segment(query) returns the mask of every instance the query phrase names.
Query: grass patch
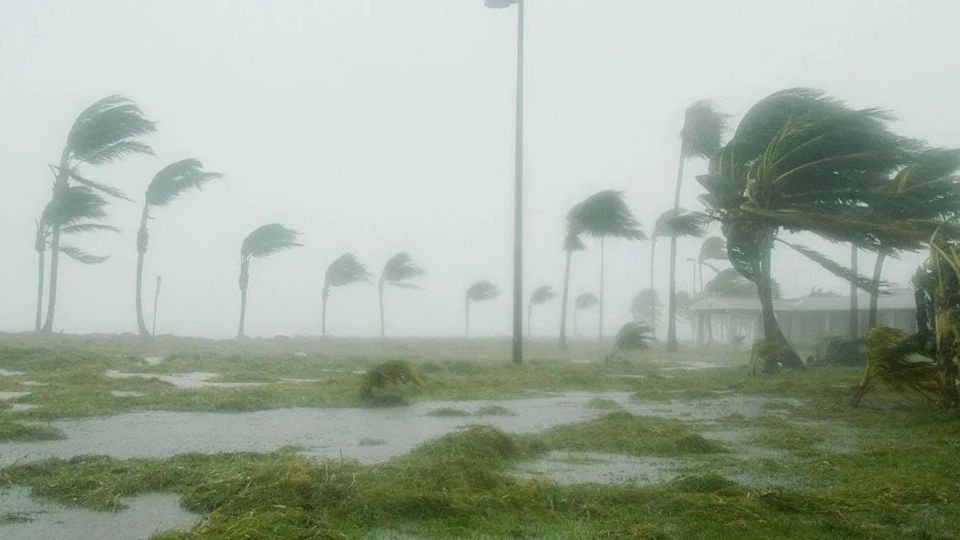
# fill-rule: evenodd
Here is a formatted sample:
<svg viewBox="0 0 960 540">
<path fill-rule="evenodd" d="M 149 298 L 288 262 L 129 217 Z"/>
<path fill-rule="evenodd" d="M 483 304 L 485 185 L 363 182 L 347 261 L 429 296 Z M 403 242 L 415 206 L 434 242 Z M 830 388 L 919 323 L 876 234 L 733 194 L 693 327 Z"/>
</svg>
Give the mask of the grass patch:
<svg viewBox="0 0 960 540">
<path fill-rule="evenodd" d="M 515 413 L 504 407 L 496 405 L 483 406 L 475 412 L 474 416 L 482 417 L 499 416 L 516 416 Z"/>
<path fill-rule="evenodd" d="M 0 442 L 22 442 L 39 441 L 61 439 L 65 437 L 60 430 L 48 425 L 18 422 L 5 419 L 0 419 Z"/>
<path fill-rule="evenodd" d="M 471 416 L 471 413 L 467 411 L 459 409 L 447 407 L 435 409 L 426 413 L 425 416 L 436 417 L 467 417 Z"/>
<path fill-rule="evenodd" d="M 616 410 L 622 409 L 622 406 L 618 403 L 612 400 L 604 398 L 596 398 L 596 397 L 589 400 L 585 405 L 586 408 L 603 411 Z"/>
<path fill-rule="evenodd" d="M 724 450 L 720 443 L 706 439 L 692 432 L 682 421 L 633 415 L 627 412 L 615 412 L 594 420 L 556 427 L 539 435 L 536 440 L 551 449 L 587 452 L 591 451 L 635 455 L 648 455 L 671 456 L 690 454 L 700 454 L 717 453 Z"/>
</svg>

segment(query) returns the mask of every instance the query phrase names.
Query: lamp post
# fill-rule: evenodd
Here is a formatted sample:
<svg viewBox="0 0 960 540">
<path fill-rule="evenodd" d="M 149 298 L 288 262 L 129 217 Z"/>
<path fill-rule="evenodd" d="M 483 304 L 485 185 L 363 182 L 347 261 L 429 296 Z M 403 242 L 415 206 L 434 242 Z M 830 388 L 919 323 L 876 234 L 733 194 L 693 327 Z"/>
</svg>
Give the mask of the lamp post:
<svg viewBox="0 0 960 540">
<path fill-rule="evenodd" d="M 524 91 L 524 0 L 485 0 L 485 4 L 488 8 L 501 9 L 517 5 L 518 9 L 517 75 L 516 108 L 515 163 L 514 218 L 514 255 L 513 278 L 513 312 L 512 357 L 513 363 L 522 364 L 523 360 L 523 271 L 523 131 L 524 115 L 523 111 Z"/>
</svg>

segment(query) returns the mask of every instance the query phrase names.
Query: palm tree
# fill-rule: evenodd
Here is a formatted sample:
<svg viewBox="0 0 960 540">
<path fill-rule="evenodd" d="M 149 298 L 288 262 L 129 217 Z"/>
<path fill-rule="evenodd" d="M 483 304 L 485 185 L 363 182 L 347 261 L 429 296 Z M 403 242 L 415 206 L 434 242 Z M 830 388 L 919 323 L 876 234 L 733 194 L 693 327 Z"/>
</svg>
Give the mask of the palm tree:
<svg viewBox="0 0 960 540">
<path fill-rule="evenodd" d="M 700 197 L 712 216 L 721 222 L 731 263 L 741 274 L 756 284 L 762 307 L 765 350 L 778 352 L 765 358 L 767 370 L 775 370 L 780 362 L 789 367 L 803 368 L 802 361 L 786 340 L 776 320 L 772 302 L 770 254 L 780 230 L 812 232 L 829 240 L 854 243 L 860 248 L 876 252 L 883 245 L 903 247 L 929 231 L 923 224 L 913 221 L 893 221 L 873 215 L 869 209 L 881 184 L 906 160 L 910 143 L 887 130 L 888 115 L 876 109 L 855 110 L 812 89 L 792 89 L 778 92 L 760 101 L 745 115 L 731 141 L 711 160 L 710 173 L 698 179 L 708 193 Z M 871 282 L 812 250 L 780 241 L 844 279 L 855 280 L 861 288 L 868 288 Z"/>
<path fill-rule="evenodd" d="M 609 237 L 623 238 L 629 240 L 642 240 L 646 238 L 625 202 L 622 191 L 604 190 L 594 194 L 572 208 L 568 215 L 568 229 L 576 235 L 585 234 L 600 239 L 600 259 L 598 339 L 603 339 L 604 304 L 604 279 L 605 239 Z"/>
<path fill-rule="evenodd" d="M 201 189 L 203 185 L 211 180 L 222 177 L 219 173 L 204 171 L 202 163 L 195 159 L 187 159 L 172 164 L 159 171 L 153 178 L 146 190 L 137 241 L 138 256 L 136 274 L 136 296 L 135 300 L 137 320 L 139 335 L 144 336 L 151 335 L 145 324 L 143 315 L 142 286 L 144 261 L 149 239 L 149 235 L 147 227 L 148 220 L 153 219 L 150 213 L 151 208 L 167 206 L 184 192 L 191 189 Z"/>
<path fill-rule="evenodd" d="M 85 186 L 68 186 L 68 188 L 48 202 L 36 226 L 35 247 L 38 257 L 38 279 L 35 330 L 40 331 L 42 326 L 45 262 L 46 251 L 51 248 L 51 236 L 54 229 L 59 229 L 61 235 L 73 235 L 88 232 L 108 231 L 120 232 L 116 227 L 96 222 L 106 216 L 105 210 L 106 200 L 90 188 Z M 98 264 L 104 262 L 108 257 L 93 255 L 76 246 L 60 243 L 57 251 L 83 264 Z"/>
<path fill-rule="evenodd" d="M 564 250 L 566 254 L 563 287 L 561 305 L 560 327 L 558 345 L 559 349 L 563 351 L 567 350 L 567 337 L 566 333 L 568 314 L 568 304 L 571 269 L 572 255 L 575 251 L 582 251 L 587 248 L 579 238 L 576 233 L 571 230 L 571 223 L 568 215 L 568 220 L 567 233 L 565 237 Z"/>
<path fill-rule="evenodd" d="M 69 189 L 71 181 L 118 198 L 126 198 L 119 190 L 88 179 L 81 174 L 80 167 L 85 164 L 94 166 L 110 163 L 129 155 L 140 154 L 152 154 L 152 149 L 138 139 L 155 131 L 154 123 L 146 119 L 142 112 L 132 100 L 119 95 L 115 95 L 99 100 L 83 111 L 74 122 L 60 156 L 59 165 L 53 168 L 56 175 L 52 198 L 56 199 Z M 49 230 L 51 255 L 48 305 L 46 319 L 42 330 L 45 335 L 52 332 L 56 305 L 61 235 L 61 226 L 53 224 Z"/>
<path fill-rule="evenodd" d="M 488 280 L 482 280 L 475 283 L 468 288 L 465 295 L 465 334 L 468 338 L 470 334 L 470 307 L 472 302 L 487 301 L 500 296 L 501 292 L 499 288 Z"/>
<path fill-rule="evenodd" d="M 380 329 L 381 337 L 385 337 L 384 296 L 385 286 L 389 285 L 407 289 L 422 289 L 420 285 L 410 283 L 409 280 L 425 275 L 425 269 L 415 264 L 410 254 L 406 252 L 400 252 L 389 259 L 384 266 L 378 285 L 380 321 Z"/>
<path fill-rule="evenodd" d="M 592 293 L 583 293 L 576 298 L 574 305 L 574 335 L 579 336 L 577 320 L 578 322 L 578 312 L 582 310 L 601 305 L 600 299 Z"/>
<path fill-rule="evenodd" d="M 260 227 L 248 235 L 242 243 L 240 254 L 240 265 L 239 286 L 241 294 L 240 316 L 238 338 L 243 338 L 245 334 L 245 317 L 247 301 L 247 291 L 249 280 L 249 269 L 251 258 L 263 258 L 275 253 L 303 245 L 297 242 L 301 234 L 278 223 L 271 223 Z"/>
<path fill-rule="evenodd" d="M 876 201 L 872 206 L 878 215 L 899 219 L 911 216 L 919 216 L 925 219 L 946 222 L 956 218 L 960 212 L 960 181 L 956 176 L 960 168 L 960 149 L 949 149 L 935 148 L 921 151 L 905 166 L 896 173 L 889 184 L 882 189 L 883 193 L 891 195 L 891 201 Z M 895 255 L 895 251 L 883 246 L 878 252 L 874 264 L 870 294 L 868 329 L 876 326 L 883 267 L 886 257 Z M 918 250 L 925 246 L 919 241 L 916 245 L 910 246 L 910 250 Z"/>
<path fill-rule="evenodd" d="M 676 256 L 676 239 L 681 236 L 702 237 L 706 231 L 706 226 L 709 219 L 706 215 L 696 212 L 690 212 L 682 208 L 675 208 L 666 211 L 657 218 L 651 242 L 651 288 L 654 288 L 654 278 L 655 244 L 658 237 L 667 236 L 671 237 L 671 269 L 669 277 L 667 344 L 667 351 L 674 352 L 678 350 L 678 345 L 676 335 L 676 307 L 674 299 L 676 288 L 676 273 L 675 268 Z"/>
<path fill-rule="evenodd" d="M 528 306 L 527 322 L 528 324 L 528 336 L 532 336 L 532 313 L 534 305 L 542 305 L 551 300 L 557 298 L 557 294 L 553 290 L 551 286 L 539 286 L 531 295 Z"/>
<path fill-rule="evenodd" d="M 322 292 L 322 335 L 326 337 L 326 322 L 327 304 L 332 288 L 337 287 L 341 287 L 358 282 L 368 282 L 371 275 L 367 270 L 365 266 L 358 261 L 352 253 L 347 253 L 334 260 L 327 269 L 325 276 L 325 280 Z"/>
<path fill-rule="evenodd" d="M 728 257 L 726 249 L 726 243 L 722 237 L 709 237 L 702 242 L 697 260 L 699 279 L 699 288 L 701 292 L 704 286 L 703 277 L 703 269 L 705 265 L 717 274 L 721 271 L 707 261 L 716 260 L 727 260 Z"/>
<path fill-rule="evenodd" d="M 631 303 L 631 313 L 635 321 L 644 321 L 650 328 L 651 332 L 655 333 L 656 324 L 660 317 L 662 304 L 658 301 L 656 289 L 651 288 L 645 288 L 636 294 Z"/>
</svg>

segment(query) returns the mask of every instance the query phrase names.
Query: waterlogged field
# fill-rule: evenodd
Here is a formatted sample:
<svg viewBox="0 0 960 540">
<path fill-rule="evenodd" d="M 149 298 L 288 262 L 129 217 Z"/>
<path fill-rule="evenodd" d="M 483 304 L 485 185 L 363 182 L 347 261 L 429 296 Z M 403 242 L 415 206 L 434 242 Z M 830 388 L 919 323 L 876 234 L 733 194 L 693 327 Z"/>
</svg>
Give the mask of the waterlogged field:
<svg viewBox="0 0 960 540">
<path fill-rule="evenodd" d="M 248 340 L 240 343 L 163 338 L 144 343 L 133 337 L 54 337 L 43 342 L 26 335 L 0 335 L 0 538 L 549 538 L 955 538 L 960 526 L 960 427 L 958 419 L 882 389 L 868 395 L 859 409 L 846 406 L 859 369 L 820 368 L 768 377 L 750 376 L 744 351 L 692 350 L 670 356 L 654 350 L 610 361 L 604 345 L 581 343 L 560 355 L 549 341 L 531 343 L 527 365 L 507 363 L 509 343 L 493 340 Z M 386 360 L 407 360 L 421 376 L 421 386 L 402 391 L 403 403 L 387 407 L 360 397 L 365 372 Z"/>
</svg>

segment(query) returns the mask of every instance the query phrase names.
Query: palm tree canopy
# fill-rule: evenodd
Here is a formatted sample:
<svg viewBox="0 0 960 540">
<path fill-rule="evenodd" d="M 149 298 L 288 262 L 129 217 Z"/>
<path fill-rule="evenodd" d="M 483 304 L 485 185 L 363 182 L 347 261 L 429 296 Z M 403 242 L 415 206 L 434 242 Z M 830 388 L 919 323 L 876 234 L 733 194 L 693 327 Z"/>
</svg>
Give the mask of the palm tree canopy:
<svg viewBox="0 0 960 540">
<path fill-rule="evenodd" d="M 533 305 L 541 305 L 553 299 L 557 298 L 557 294 L 553 290 L 551 286 L 545 285 L 546 286 L 541 286 L 534 290 L 530 300 Z"/>
<path fill-rule="evenodd" d="M 575 306 L 577 310 L 587 309 L 599 305 L 600 301 L 593 293 L 583 293 L 576 298 L 575 302 Z"/>
<path fill-rule="evenodd" d="M 654 227 L 653 238 L 657 238 L 663 236 L 681 236 L 700 237 L 704 236 L 706 232 L 706 228 L 710 218 L 706 215 L 698 212 L 691 212 L 681 208 L 667 210 L 658 217 Z"/>
<path fill-rule="evenodd" d="M 564 250 L 573 252 L 574 251 L 582 251 L 586 250 L 586 246 L 579 237 L 578 235 L 568 230 L 564 242 Z"/>
<path fill-rule="evenodd" d="M 726 241 L 723 238 L 714 236 L 708 238 L 702 243 L 698 257 L 698 262 L 702 262 L 708 260 L 723 260 L 727 259 Z"/>
<path fill-rule="evenodd" d="M 960 178 L 956 175 L 960 169 L 960 149 L 950 149 L 934 148 L 919 152 L 901 169 L 884 188 L 878 198 L 871 206 L 878 215 L 888 219 L 904 219 L 917 218 L 940 222 L 950 222 L 960 217 Z M 925 241 L 918 241 L 914 247 L 918 249 L 924 245 Z"/>
<path fill-rule="evenodd" d="M 152 148 L 137 139 L 155 131 L 155 124 L 144 116 L 141 110 L 132 100 L 120 95 L 114 95 L 99 100 L 83 111 L 75 121 L 69 134 L 64 152 L 65 160 L 97 165 L 111 162 L 131 154 L 153 154 Z"/>
<path fill-rule="evenodd" d="M 699 157 L 710 158 L 720 149 L 724 132 L 727 124 L 727 115 L 716 110 L 710 101 L 702 100 L 694 103 L 687 108 L 681 138 L 684 158 Z"/>
<path fill-rule="evenodd" d="M 678 314 L 682 317 L 689 319 L 691 315 L 690 308 L 695 301 L 688 291 L 680 291 L 675 294 L 675 301 Z"/>
<path fill-rule="evenodd" d="M 713 279 L 704 285 L 702 296 L 707 297 L 749 297 L 756 296 L 757 292 L 756 285 L 742 276 L 736 269 L 731 268 L 727 268 L 718 273 Z M 771 286 L 772 290 L 772 298 L 780 298 L 780 288 L 779 284 L 776 280 L 772 280 Z"/>
<path fill-rule="evenodd" d="M 390 258 L 386 263 L 382 272 L 381 279 L 386 283 L 400 287 L 413 288 L 419 288 L 418 286 L 403 282 L 421 276 L 425 274 L 425 270 L 414 262 L 412 256 L 406 252 L 400 252 Z"/>
<path fill-rule="evenodd" d="M 649 325 L 639 322 L 629 322 L 622 327 L 618 332 L 616 336 L 616 348 L 620 350 L 627 351 L 639 350 L 648 348 L 650 342 L 654 340 L 653 331 Z"/>
<path fill-rule="evenodd" d="M 631 303 L 631 309 L 634 319 L 641 320 L 648 320 L 651 316 L 655 319 L 659 318 L 661 304 L 658 300 L 657 291 L 652 288 L 645 288 L 640 291 L 633 299 Z"/>
<path fill-rule="evenodd" d="M 147 206 L 164 206 L 169 204 L 185 191 L 192 189 L 201 189 L 203 185 L 211 180 L 222 177 L 220 173 L 205 171 L 201 162 L 195 159 L 186 159 L 169 165 L 158 172 L 148 186 L 145 197 Z"/>
<path fill-rule="evenodd" d="M 568 214 L 568 235 L 578 236 L 582 233 L 597 237 L 617 237 L 637 240 L 641 240 L 646 238 L 625 202 L 623 192 L 614 190 L 605 190 L 594 194 L 572 208 Z"/>
<path fill-rule="evenodd" d="M 41 224 L 47 226 L 56 226 L 65 227 L 79 224 L 86 221 L 103 219 L 106 215 L 105 209 L 107 202 L 102 196 L 89 187 L 85 186 L 70 186 L 65 190 L 56 193 L 45 207 L 41 217 Z"/>
<path fill-rule="evenodd" d="M 297 242 L 301 233 L 277 223 L 271 223 L 260 227 L 248 235 L 242 243 L 241 256 L 244 260 L 251 258 L 260 258 L 303 245 Z"/>
<path fill-rule="evenodd" d="M 354 255 L 350 253 L 346 253 L 331 263 L 326 272 L 325 279 L 326 286 L 331 287 L 338 287 L 361 281 L 368 281 L 371 275 L 367 270 L 365 266 L 358 261 Z"/>
<path fill-rule="evenodd" d="M 501 293 L 500 289 L 488 280 L 482 280 L 475 283 L 468 288 L 466 294 L 467 299 L 471 301 L 486 301 L 498 297 Z"/>
</svg>

